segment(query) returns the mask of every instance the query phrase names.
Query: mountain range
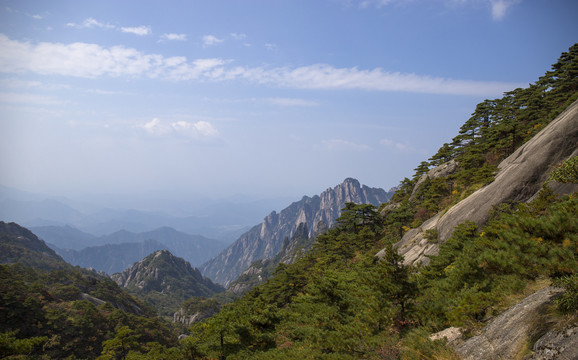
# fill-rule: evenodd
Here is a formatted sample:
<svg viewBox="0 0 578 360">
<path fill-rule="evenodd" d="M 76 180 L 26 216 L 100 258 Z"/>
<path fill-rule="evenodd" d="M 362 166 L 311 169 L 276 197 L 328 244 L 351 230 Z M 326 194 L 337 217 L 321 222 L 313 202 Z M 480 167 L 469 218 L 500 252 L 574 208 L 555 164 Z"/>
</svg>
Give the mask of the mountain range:
<svg viewBox="0 0 578 360">
<path fill-rule="evenodd" d="M 83 201 L 74 201 L 67 198 L 30 193 L 11 188 L 0 186 L 0 220 L 17 223 L 28 228 L 44 226 L 69 226 L 97 237 L 110 234 L 121 230 L 125 230 L 137 233 L 151 231 L 160 227 L 167 226 L 188 234 L 199 234 L 230 243 L 248 230 L 251 225 L 259 221 L 266 212 L 286 204 L 287 198 L 277 198 L 257 200 L 244 197 L 234 197 L 218 200 L 214 200 L 202 198 L 197 200 L 180 200 L 128 199 L 122 204 L 119 199 L 110 199 L 108 205 L 100 204 L 106 196 L 101 196 Z M 113 209 L 109 206 L 119 206 Z"/>
<path fill-rule="evenodd" d="M 308 237 L 313 238 L 320 228 L 327 228 L 333 226 L 340 214 L 346 203 L 367 204 L 379 205 L 388 201 L 392 193 L 379 188 L 371 188 L 365 185 L 361 186 L 358 180 L 351 178 L 347 178 L 340 184 L 312 197 L 305 196 L 299 201 L 293 203 L 278 213 L 273 211 L 260 224 L 253 227 L 223 251 L 200 267 L 201 273 L 217 282 L 226 286 L 250 266 L 252 262 L 265 258 L 271 258 L 277 254 L 281 248 L 284 240 L 293 236 L 300 224 L 307 224 Z"/>
<path fill-rule="evenodd" d="M 141 233 L 135 233 L 123 230 L 105 236 L 95 237 L 68 226 L 61 227 L 47 226 L 30 228 L 44 240 L 62 257 L 71 264 L 106 272 L 110 274 L 122 271 L 134 263 L 141 260 L 147 255 L 157 250 L 167 249 L 189 261 L 193 266 L 197 266 L 218 253 L 225 247 L 225 243 L 198 235 L 191 235 L 183 233 L 169 227 L 164 227 Z"/>
</svg>

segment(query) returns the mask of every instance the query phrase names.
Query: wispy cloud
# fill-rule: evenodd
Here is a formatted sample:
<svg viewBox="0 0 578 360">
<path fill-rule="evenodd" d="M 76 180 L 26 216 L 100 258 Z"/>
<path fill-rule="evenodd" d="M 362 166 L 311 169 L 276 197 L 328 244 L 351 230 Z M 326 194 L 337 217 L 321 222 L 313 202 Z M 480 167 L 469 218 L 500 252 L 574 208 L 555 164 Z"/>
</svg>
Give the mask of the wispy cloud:
<svg viewBox="0 0 578 360">
<path fill-rule="evenodd" d="M 231 37 L 236 40 L 242 40 L 246 39 L 247 35 L 243 33 L 230 33 Z"/>
<path fill-rule="evenodd" d="M 186 34 L 166 33 L 162 35 L 161 36 L 161 40 L 170 41 L 185 41 L 188 39 L 187 38 Z"/>
<path fill-rule="evenodd" d="M 213 138 L 218 135 L 218 132 L 210 122 L 202 120 L 197 122 L 181 121 L 164 121 L 154 117 L 152 120 L 142 125 L 142 128 L 149 134 L 157 136 L 172 136 L 176 135 L 194 139 L 208 139 Z"/>
<path fill-rule="evenodd" d="M 398 142 L 388 139 L 381 139 L 380 144 L 385 146 L 389 148 L 395 149 L 396 151 L 405 153 L 408 152 L 414 152 L 417 150 L 411 146 L 404 143 Z"/>
<path fill-rule="evenodd" d="M 308 100 L 296 98 L 267 98 L 267 101 L 272 104 L 281 106 L 294 107 L 306 107 L 316 106 L 320 105 L 316 102 Z"/>
<path fill-rule="evenodd" d="M 492 14 L 492 18 L 495 20 L 502 20 L 505 16 L 510 7 L 520 2 L 522 0 L 490 0 L 491 10 Z"/>
<path fill-rule="evenodd" d="M 131 33 L 139 36 L 143 36 L 151 34 L 152 32 L 151 28 L 148 26 L 139 26 L 137 27 L 122 27 L 121 26 L 120 31 L 124 33 Z"/>
<path fill-rule="evenodd" d="M 72 27 L 80 29 L 85 28 L 100 28 L 109 29 L 113 29 L 117 28 L 113 25 L 100 22 L 93 18 L 88 18 L 83 21 L 83 22 L 79 24 L 71 22 L 66 24 L 68 27 Z"/>
<path fill-rule="evenodd" d="M 482 4 L 481 8 L 487 9 L 488 4 L 491 11 L 492 19 L 499 21 L 503 19 L 510 8 L 514 5 L 521 2 L 523 0 L 445 0 L 443 1 L 438 1 L 445 6 L 451 8 L 466 6 L 472 6 L 477 7 Z M 401 5 L 413 3 L 421 1 L 426 3 L 426 0 L 364 0 L 359 2 L 359 7 L 363 9 L 368 8 L 382 8 L 393 5 Z"/>
<path fill-rule="evenodd" d="M 203 46 L 206 47 L 215 45 L 223 42 L 224 40 L 225 39 L 220 39 L 213 35 L 204 35 L 202 38 Z"/>
<path fill-rule="evenodd" d="M 131 33 L 140 36 L 150 35 L 152 32 L 150 26 L 143 26 L 145 25 L 134 27 L 120 27 L 110 24 L 101 22 L 93 18 L 87 18 L 80 24 L 72 22 L 65 24 L 69 27 L 80 29 L 89 28 L 93 28 L 112 29 L 120 31 L 124 33 Z"/>
<path fill-rule="evenodd" d="M 123 76 L 157 78 L 176 81 L 193 80 L 218 81 L 229 81 L 242 80 L 264 85 L 289 88 L 329 90 L 350 89 L 373 91 L 387 91 L 438 94 L 489 96 L 501 95 L 504 91 L 526 86 L 526 84 L 481 81 L 459 80 L 408 73 L 391 72 L 378 68 L 373 69 L 339 68 L 326 64 L 316 64 L 294 68 L 288 67 L 280 67 L 274 68 L 233 66 L 231 60 L 216 58 L 189 60 L 185 57 L 167 57 L 157 54 L 144 54 L 135 49 L 120 46 L 104 47 L 95 44 L 81 43 L 62 44 L 58 43 L 31 43 L 12 40 L 0 33 L 0 72 L 9 73 L 18 73 L 31 72 L 41 74 L 92 78 L 108 76 L 113 77 Z"/>
<path fill-rule="evenodd" d="M 15 104 L 38 105 L 44 106 L 49 105 L 61 105 L 66 102 L 51 96 L 39 95 L 35 94 L 17 93 L 0 93 L 0 103 Z"/>
</svg>

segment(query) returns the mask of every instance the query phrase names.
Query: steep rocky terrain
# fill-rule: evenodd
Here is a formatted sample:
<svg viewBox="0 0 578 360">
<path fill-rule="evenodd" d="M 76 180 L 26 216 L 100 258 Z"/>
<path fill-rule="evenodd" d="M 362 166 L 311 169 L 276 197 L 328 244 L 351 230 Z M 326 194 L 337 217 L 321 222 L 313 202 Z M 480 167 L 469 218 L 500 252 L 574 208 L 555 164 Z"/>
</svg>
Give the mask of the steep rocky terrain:
<svg viewBox="0 0 578 360">
<path fill-rule="evenodd" d="M 478 190 L 452 207 L 446 212 L 441 212 L 423 223 L 420 227 L 409 230 L 396 245 L 404 256 L 406 264 L 428 263 L 428 256 L 437 254 L 440 242 L 447 240 L 457 225 L 468 220 L 480 225 L 486 222 L 493 207 L 505 202 L 525 202 L 534 197 L 548 178 L 549 174 L 557 165 L 571 157 L 578 155 L 578 100 L 569 107 L 538 134 L 500 163 L 498 172 L 494 181 Z M 568 194 L 578 190 L 578 184 L 566 184 L 550 183 L 556 192 Z M 432 242 L 426 238 L 426 232 L 435 230 L 438 235 L 438 242 Z M 448 168 L 448 165 L 442 165 L 423 176 L 432 176 L 440 168 Z M 448 176 L 451 172 L 439 172 L 443 176 Z M 419 180 L 415 187 L 414 192 L 420 186 Z M 384 252 L 380 252 L 377 256 L 382 256 Z"/>
<path fill-rule="evenodd" d="M 308 236 L 309 232 L 306 223 L 301 223 L 298 227 L 291 239 L 287 238 L 284 241 L 281 249 L 272 259 L 261 259 L 254 262 L 235 280 L 228 285 L 228 290 L 238 295 L 242 294 L 254 287 L 262 283 L 273 274 L 276 267 L 281 263 L 287 265 L 293 263 L 296 259 L 310 248 L 314 240 Z"/>
<path fill-rule="evenodd" d="M 342 208 L 349 202 L 360 204 L 365 203 L 376 205 L 386 202 L 391 196 L 385 190 L 363 186 L 356 179 L 348 178 L 343 183 L 328 189 L 318 196 L 309 197 L 305 196 L 299 201 L 293 203 L 279 213 L 274 211 L 265 218 L 261 224 L 255 226 L 244 234 L 229 247 L 200 267 L 202 273 L 217 282 L 226 286 L 235 279 L 256 260 L 275 256 L 281 248 L 285 238 L 291 238 L 300 224 L 304 222 L 309 230 L 308 236 L 312 238 L 319 229 L 320 224 L 331 227 L 339 216 Z"/>
<path fill-rule="evenodd" d="M 203 277 L 198 269 L 191 267 L 190 263 L 181 258 L 175 256 L 166 250 L 159 250 L 146 257 L 121 273 L 112 274 L 111 278 L 120 286 L 126 288 L 129 292 L 139 296 L 153 305 L 163 314 L 173 314 L 182 302 L 189 298 L 198 296 L 209 297 L 225 289 L 213 283 L 210 279 Z"/>
</svg>

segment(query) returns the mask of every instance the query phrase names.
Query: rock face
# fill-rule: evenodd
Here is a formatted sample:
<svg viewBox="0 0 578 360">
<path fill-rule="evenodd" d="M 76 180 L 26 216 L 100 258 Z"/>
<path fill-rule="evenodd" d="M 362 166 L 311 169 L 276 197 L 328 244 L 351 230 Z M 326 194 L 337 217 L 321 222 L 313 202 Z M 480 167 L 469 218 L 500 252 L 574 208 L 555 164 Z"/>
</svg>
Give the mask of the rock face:
<svg viewBox="0 0 578 360">
<path fill-rule="evenodd" d="M 544 334 L 550 325 L 547 318 L 545 309 L 554 298 L 563 291 L 562 289 L 547 287 L 529 296 L 522 301 L 498 316 L 485 327 L 479 335 L 473 337 L 459 345 L 455 348 L 464 360 L 474 360 L 515 359 L 520 358 L 528 341 Z M 542 334 L 537 333 L 541 328 Z"/>
<path fill-rule="evenodd" d="M 218 312 L 218 310 L 212 311 L 200 311 L 193 314 L 187 314 L 185 310 L 182 308 L 173 314 L 173 322 L 178 323 L 182 323 L 189 326 L 197 322 L 203 321 L 212 316 Z"/>
<path fill-rule="evenodd" d="M 299 201 L 293 203 L 279 213 L 274 211 L 265 218 L 261 224 L 255 226 L 215 257 L 201 266 L 202 273 L 217 282 L 226 286 L 240 275 L 254 261 L 265 258 L 271 258 L 278 253 L 285 238 L 291 238 L 300 224 L 305 223 L 309 230 L 308 236 L 312 237 L 318 230 L 318 224 L 325 224 L 330 227 L 340 215 L 342 209 L 348 201 L 359 204 L 366 203 L 378 205 L 389 200 L 391 195 L 382 189 L 363 186 L 356 179 L 348 178 L 341 184 L 328 189 L 318 196 L 309 197 L 305 196 Z"/>
<path fill-rule="evenodd" d="M 496 205 L 506 201 L 525 202 L 533 198 L 539 191 L 548 178 L 550 172 L 559 164 L 571 157 L 578 155 L 578 101 L 576 101 L 533 138 L 500 163 L 498 172 L 493 182 L 475 192 L 451 208 L 445 214 L 439 214 L 425 222 L 419 228 L 408 231 L 396 245 L 400 252 L 405 257 L 404 264 L 429 263 L 428 255 L 436 255 L 439 249 L 439 243 L 429 243 L 425 238 L 425 230 L 435 229 L 439 236 L 439 242 L 443 242 L 449 238 L 457 225 L 467 220 L 472 221 L 479 225 L 484 224 L 489 218 L 490 210 Z M 570 193 L 578 191 L 578 184 L 560 184 L 552 183 L 554 190 L 560 193 Z"/>
<path fill-rule="evenodd" d="M 283 243 L 281 250 L 271 259 L 263 259 L 253 262 L 235 281 L 231 282 L 227 290 L 239 295 L 244 293 L 256 286 L 263 283 L 269 278 L 280 263 L 288 265 L 294 262 L 300 255 L 309 250 L 313 243 L 313 239 L 308 236 L 309 232 L 306 223 L 301 223 L 298 227 L 291 239 L 286 238 Z"/>
<path fill-rule="evenodd" d="M 417 192 L 420 186 L 429 178 L 430 180 L 442 177 L 446 177 L 452 174 L 458 169 L 458 164 L 455 160 L 451 160 L 434 168 L 430 170 L 425 174 L 420 177 L 416 183 L 410 197 L 410 201 L 414 199 Z"/>
<path fill-rule="evenodd" d="M 534 354 L 527 359 L 529 360 L 555 360 L 553 359 L 567 360 L 578 359 L 578 327 L 574 326 L 559 330 L 551 330 L 543 336 L 534 344 L 533 348 Z"/>
<path fill-rule="evenodd" d="M 225 289 L 213 283 L 210 279 L 203 277 L 198 269 L 192 268 L 190 264 L 181 258 L 176 257 L 166 250 L 159 250 L 146 257 L 121 273 L 113 274 L 111 277 L 118 285 L 138 293 L 145 293 L 153 291 L 166 294 L 177 292 L 184 299 L 195 296 L 210 296 Z"/>
</svg>

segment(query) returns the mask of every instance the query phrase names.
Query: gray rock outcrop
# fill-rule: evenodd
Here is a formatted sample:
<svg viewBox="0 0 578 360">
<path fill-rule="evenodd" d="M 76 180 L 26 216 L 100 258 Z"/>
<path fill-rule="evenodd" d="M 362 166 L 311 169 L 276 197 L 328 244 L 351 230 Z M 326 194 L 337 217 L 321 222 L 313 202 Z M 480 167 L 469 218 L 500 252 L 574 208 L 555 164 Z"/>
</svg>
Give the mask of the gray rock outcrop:
<svg viewBox="0 0 578 360">
<path fill-rule="evenodd" d="M 528 342 L 533 338 L 542 336 L 552 324 L 547 315 L 547 306 L 564 290 L 557 288 L 547 287 L 527 297 L 495 318 L 483 328 L 480 334 L 473 337 L 455 347 L 456 352 L 461 355 L 464 360 L 492 360 L 521 358 Z"/>
<path fill-rule="evenodd" d="M 405 265 L 421 263 L 426 265 L 430 262 L 428 256 L 437 254 L 439 250 L 439 244 L 448 239 L 457 225 L 468 220 L 480 225 L 488 222 L 490 211 L 494 206 L 507 201 L 524 202 L 533 199 L 548 179 L 550 173 L 559 164 L 573 156 L 578 155 L 578 101 L 576 101 L 534 137 L 499 164 L 498 171 L 494 181 L 475 192 L 451 208 L 447 212 L 438 214 L 422 224 L 419 228 L 408 231 L 396 245 L 400 252 L 405 257 L 404 261 Z M 553 183 L 553 189 L 557 192 L 563 194 L 578 191 L 578 184 L 561 184 Z M 430 243 L 425 237 L 425 231 L 435 229 L 438 235 L 438 243 Z"/>
<path fill-rule="evenodd" d="M 187 314 L 183 307 L 173 314 L 173 322 L 178 323 L 184 323 L 187 327 L 197 322 L 204 321 L 218 312 L 218 310 L 214 311 L 200 311 L 193 314 Z"/>
<path fill-rule="evenodd" d="M 578 326 L 570 326 L 560 330 L 551 330 L 543 336 L 534 344 L 533 349 L 534 353 L 526 360 L 573 360 L 578 359 Z"/>
<path fill-rule="evenodd" d="M 309 233 L 309 237 L 320 231 L 319 224 L 324 224 L 331 227 L 339 216 L 343 207 L 349 202 L 360 204 L 369 203 L 377 206 L 389 200 L 391 195 L 382 189 L 363 186 L 356 179 L 348 178 L 343 183 L 328 189 L 318 196 L 309 197 L 305 196 L 299 201 L 293 203 L 279 213 L 274 211 L 265 218 L 261 224 L 255 226 L 215 257 L 200 267 L 203 274 L 217 282 L 227 286 L 255 261 L 259 259 L 274 257 L 281 249 L 285 238 L 292 238 L 300 223 L 306 223 Z"/>
<path fill-rule="evenodd" d="M 437 178 L 446 177 L 452 174 L 456 171 L 458 167 L 458 163 L 453 159 L 449 161 L 429 170 L 427 173 L 422 175 L 418 180 L 415 185 L 409 200 L 411 201 L 414 199 L 420 186 L 428 179 L 432 180 Z"/>
<path fill-rule="evenodd" d="M 541 189 L 542 185 L 548 178 L 549 174 L 556 166 L 570 157 L 578 154 L 578 102 L 577 100 L 540 132 L 499 164 L 499 170 L 494 181 L 488 185 L 480 189 L 450 209 L 439 221 L 437 227 L 440 238 L 443 242 L 450 237 L 455 226 L 467 220 L 480 224 L 485 223 L 489 217 L 489 213 L 493 206 L 508 200 L 516 202 L 524 202 L 530 199 Z"/>
</svg>

